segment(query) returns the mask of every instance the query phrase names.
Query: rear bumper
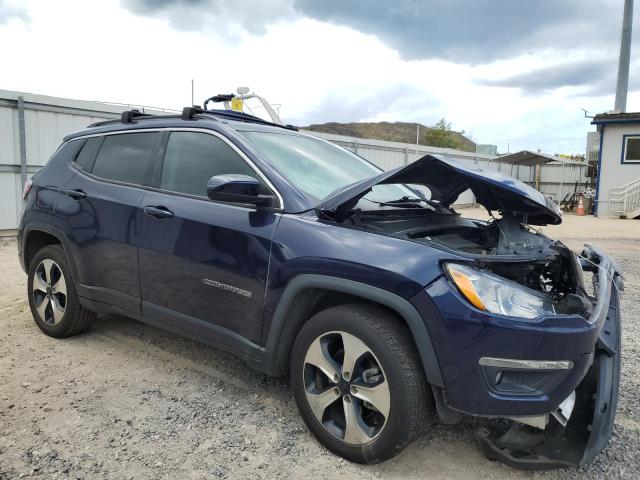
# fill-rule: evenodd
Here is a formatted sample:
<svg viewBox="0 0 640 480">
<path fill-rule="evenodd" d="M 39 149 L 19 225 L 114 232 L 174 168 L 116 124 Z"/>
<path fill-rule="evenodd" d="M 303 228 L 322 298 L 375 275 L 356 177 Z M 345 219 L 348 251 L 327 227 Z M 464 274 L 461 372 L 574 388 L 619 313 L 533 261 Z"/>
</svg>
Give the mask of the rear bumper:
<svg viewBox="0 0 640 480">
<path fill-rule="evenodd" d="M 542 468 L 580 464 L 590 460 L 603 448 L 611 434 L 618 394 L 620 361 L 619 291 L 623 287 L 616 263 L 596 248 L 588 247 L 583 254 L 587 258 L 582 267 L 594 271 L 597 294 L 590 319 L 586 320 L 578 315 L 559 315 L 531 323 L 496 316 L 470 308 L 446 279 L 442 278 L 428 287 L 427 291 L 435 311 L 428 312 L 428 327 L 435 344 L 445 383 L 444 399 L 450 408 L 471 415 L 491 417 L 530 417 L 554 412 L 560 403 L 575 391 L 577 404 L 566 428 L 552 420 L 544 431 L 538 431 L 534 441 L 510 432 L 479 431 L 478 439 L 486 456 L 523 468 Z M 430 306 L 428 300 L 415 297 L 416 302 L 422 309 Z M 536 447 L 524 448 L 531 441 Z"/>
</svg>

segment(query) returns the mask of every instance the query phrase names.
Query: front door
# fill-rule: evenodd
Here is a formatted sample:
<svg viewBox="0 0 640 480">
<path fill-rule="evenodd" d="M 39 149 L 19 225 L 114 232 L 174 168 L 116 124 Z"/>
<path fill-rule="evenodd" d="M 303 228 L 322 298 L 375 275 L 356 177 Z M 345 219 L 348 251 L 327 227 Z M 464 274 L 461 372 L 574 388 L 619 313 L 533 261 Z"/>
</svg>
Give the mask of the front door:
<svg viewBox="0 0 640 480">
<path fill-rule="evenodd" d="M 206 185 L 209 178 L 219 174 L 240 173 L 261 179 L 233 146 L 220 136 L 205 132 L 175 131 L 168 135 L 162 164 L 156 180 L 157 189 L 145 193 L 142 203 L 140 250 L 140 276 L 143 315 L 171 324 L 177 328 L 221 340 L 227 335 L 239 335 L 255 343 L 260 337 L 261 322 L 272 237 L 279 217 L 277 213 L 214 202 L 206 197 Z"/>
</svg>

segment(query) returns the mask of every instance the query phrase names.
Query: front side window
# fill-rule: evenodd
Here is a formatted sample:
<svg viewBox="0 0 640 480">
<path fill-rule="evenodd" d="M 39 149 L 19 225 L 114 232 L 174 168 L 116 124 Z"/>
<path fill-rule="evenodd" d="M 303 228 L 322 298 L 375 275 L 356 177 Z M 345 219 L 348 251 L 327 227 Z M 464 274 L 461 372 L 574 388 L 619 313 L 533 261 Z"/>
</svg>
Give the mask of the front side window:
<svg viewBox="0 0 640 480">
<path fill-rule="evenodd" d="M 302 135 L 261 132 L 242 132 L 264 155 L 267 160 L 284 174 L 292 184 L 313 200 L 319 201 L 324 199 L 334 192 L 346 186 L 378 174 L 382 171 L 370 163 L 346 150 L 330 143 L 315 138 Z M 414 196 L 416 194 L 399 185 L 378 185 L 364 198 L 376 201 L 388 201 L 409 195 Z"/>
<path fill-rule="evenodd" d="M 625 136 L 623 144 L 623 163 L 640 163 L 640 135 L 635 136 Z"/>
<path fill-rule="evenodd" d="M 154 132 L 145 132 L 143 133 L 133 133 L 110 135 L 105 137 L 94 163 L 91 173 L 100 178 L 139 185 L 144 185 L 150 172 L 154 144 L 158 134 Z"/>
<path fill-rule="evenodd" d="M 240 156 L 236 151 L 223 140 L 213 135 L 195 132 L 172 132 L 169 138 L 164 159 L 160 183 L 160 188 L 171 191 L 203 197 L 207 197 L 206 185 L 209 179 L 214 176 L 224 174 L 241 174 L 251 176 L 259 180 L 255 172 Z"/>
</svg>

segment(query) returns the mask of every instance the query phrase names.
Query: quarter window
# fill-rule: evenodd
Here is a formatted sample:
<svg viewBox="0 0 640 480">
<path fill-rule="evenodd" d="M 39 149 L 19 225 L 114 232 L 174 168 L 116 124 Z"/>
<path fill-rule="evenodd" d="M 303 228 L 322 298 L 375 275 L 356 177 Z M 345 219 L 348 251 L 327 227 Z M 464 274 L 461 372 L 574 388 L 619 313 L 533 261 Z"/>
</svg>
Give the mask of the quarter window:
<svg viewBox="0 0 640 480">
<path fill-rule="evenodd" d="M 92 174 L 99 177 L 106 179 L 140 185 L 144 185 L 150 171 L 154 143 L 158 134 L 154 132 L 145 132 L 143 133 L 119 134 L 106 136 L 93 165 Z"/>
<path fill-rule="evenodd" d="M 198 196 L 207 197 L 206 186 L 209 179 L 213 176 L 223 174 L 243 174 L 259 179 L 253 169 L 223 140 L 213 135 L 195 132 L 171 132 L 168 142 L 161 175 L 160 188 L 176 192 Z"/>
<path fill-rule="evenodd" d="M 96 155 L 102 139 L 101 137 L 90 137 L 85 143 L 78 155 L 75 161 L 76 165 L 86 171 L 91 172 Z"/>
<path fill-rule="evenodd" d="M 636 135 L 632 136 L 625 136 L 623 144 L 623 163 L 629 162 L 630 163 L 640 163 L 640 135 Z"/>
</svg>

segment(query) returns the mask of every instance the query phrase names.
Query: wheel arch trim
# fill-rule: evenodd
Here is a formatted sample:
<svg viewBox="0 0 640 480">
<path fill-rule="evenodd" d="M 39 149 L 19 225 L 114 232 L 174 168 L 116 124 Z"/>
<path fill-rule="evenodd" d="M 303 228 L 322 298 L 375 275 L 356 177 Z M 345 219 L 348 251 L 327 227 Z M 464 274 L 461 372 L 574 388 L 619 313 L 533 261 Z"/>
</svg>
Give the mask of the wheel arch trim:
<svg viewBox="0 0 640 480">
<path fill-rule="evenodd" d="M 286 287 L 277 305 L 269 328 L 266 345 L 266 351 L 271 353 L 274 371 L 283 355 L 289 355 L 289 349 L 283 350 L 281 343 L 282 333 L 286 331 L 289 321 L 289 315 L 297 296 L 306 289 L 321 289 L 348 294 L 383 305 L 398 314 L 408 327 L 411 333 L 422 363 L 428 383 L 443 388 L 444 384 L 435 349 L 423 319 L 413 305 L 407 300 L 391 292 L 363 283 L 337 277 L 313 274 L 301 274 L 292 279 Z"/>
<path fill-rule="evenodd" d="M 28 274 L 29 266 L 26 261 L 27 251 L 26 247 L 27 247 L 31 234 L 39 232 L 48 234 L 58 239 L 71 269 L 71 275 L 73 280 L 76 281 L 78 277 L 75 260 L 71 254 L 70 256 L 69 240 L 64 232 L 58 228 L 50 224 L 32 221 L 24 227 L 22 237 L 22 250 L 21 254 L 26 271 Z"/>
</svg>

